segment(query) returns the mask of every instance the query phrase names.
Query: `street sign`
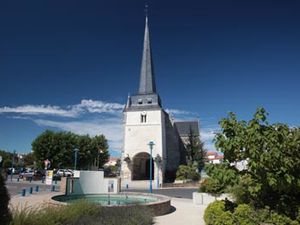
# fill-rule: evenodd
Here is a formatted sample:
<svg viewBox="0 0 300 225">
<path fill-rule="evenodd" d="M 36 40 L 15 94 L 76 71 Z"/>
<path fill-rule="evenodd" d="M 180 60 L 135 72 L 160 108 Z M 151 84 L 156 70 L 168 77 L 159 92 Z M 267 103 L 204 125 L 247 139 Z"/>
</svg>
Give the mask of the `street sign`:
<svg viewBox="0 0 300 225">
<path fill-rule="evenodd" d="M 53 170 L 47 170 L 46 173 L 46 185 L 52 185 L 53 175 Z"/>
</svg>

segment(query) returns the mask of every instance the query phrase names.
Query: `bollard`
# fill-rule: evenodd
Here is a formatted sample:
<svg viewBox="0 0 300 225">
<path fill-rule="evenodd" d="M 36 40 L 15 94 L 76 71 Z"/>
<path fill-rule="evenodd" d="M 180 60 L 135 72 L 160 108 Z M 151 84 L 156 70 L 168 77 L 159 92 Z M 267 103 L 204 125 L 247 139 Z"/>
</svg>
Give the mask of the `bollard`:
<svg viewBox="0 0 300 225">
<path fill-rule="evenodd" d="M 54 184 L 51 188 L 51 191 L 54 192 L 55 192 L 55 188 Z"/>
<path fill-rule="evenodd" d="M 30 187 L 29 192 L 31 195 L 33 192 L 33 187 Z"/>
<path fill-rule="evenodd" d="M 29 178 L 30 184 L 32 181 L 32 177 Z"/>
<path fill-rule="evenodd" d="M 126 188 L 127 190 L 129 186 L 127 185 L 129 184 L 126 184 Z"/>
<path fill-rule="evenodd" d="M 45 177 L 44 175 L 42 178 L 42 183 L 44 183 Z"/>
<path fill-rule="evenodd" d="M 18 176 L 17 181 L 18 183 L 20 178 Z"/>
<path fill-rule="evenodd" d="M 57 179 L 55 179 L 55 184 L 57 184 Z"/>
<path fill-rule="evenodd" d="M 22 197 L 25 197 L 26 193 L 26 189 L 22 189 Z"/>
<path fill-rule="evenodd" d="M 36 186 L 35 191 L 38 192 L 39 192 L 39 186 Z"/>
</svg>

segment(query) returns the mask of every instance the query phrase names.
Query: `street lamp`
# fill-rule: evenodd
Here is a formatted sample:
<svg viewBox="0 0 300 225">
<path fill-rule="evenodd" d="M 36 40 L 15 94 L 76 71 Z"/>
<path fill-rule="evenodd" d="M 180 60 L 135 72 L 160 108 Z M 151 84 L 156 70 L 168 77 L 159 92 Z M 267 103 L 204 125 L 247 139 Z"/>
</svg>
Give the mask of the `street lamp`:
<svg viewBox="0 0 300 225">
<path fill-rule="evenodd" d="M 97 168 L 98 166 L 97 170 L 99 170 L 100 166 L 100 156 L 105 152 L 101 149 L 99 149 L 98 153 L 98 157 Z"/>
<path fill-rule="evenodd" d="M 77 166 L 77 155 L 79 150 L 80 149 L 76 148 L 74 150 L 74 157 L 75 155 L 74 160 L 74 170 L 76 170 Z"/>
<path fill-rule="evenodd" d="M 159 167 L 162 160 L 160 155 L 158 153 L 155 158 L 155 162 L 157 163 L 157 188 L 159 188 Z"/>
<path fill-rule="evenodd" d="M 150 183 L 149 191 L 150 193 L 154 192 L 152 190 L 152 154 L 153 146 L 155 145 L 153 141 L 151 141 L 147 144 L 150 146 L 150 170 L 149 185 Z"/>
<path fill-rule="evenodd" d="M 14 164 L 14 160 L 16 151 L 14 149 L 13 153 L 12 162 L 11 175 L 11 182 L 13 178 Z"/>
<path fill-rule="evenodd" d="M 2 161 L 3 159 L 1 155 L 0 156 L 0 176 L 2 176 Z"/>
</svg>

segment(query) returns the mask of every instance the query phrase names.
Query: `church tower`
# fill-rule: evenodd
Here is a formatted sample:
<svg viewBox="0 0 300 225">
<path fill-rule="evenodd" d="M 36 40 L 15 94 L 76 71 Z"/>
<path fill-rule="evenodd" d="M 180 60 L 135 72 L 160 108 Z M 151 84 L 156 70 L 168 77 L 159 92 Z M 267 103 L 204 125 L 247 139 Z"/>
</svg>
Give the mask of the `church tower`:
<svg viewBox="0 0 300 225">
<path fill-rule="evenodd" d="M 127 103 L 124 110 L 124 147 L 122 155 L 122 168 L 121 175 L 123 184 L 139 180 L 149 180 L 150 176 L 150 168 L 152 167 L 152 176 L 154 187 L 160 186 L 163 182 L 165 168 L 166 148 L 165 118 L 166 114 L 162 107 L 160 98 L 157 92 L 156 87 L 153 64 L 150 41 L 150 38 L 147 15 L 146 17 L 145 22 L 145 28 L 142 60 L 138 93 L 128 97 Z M 152 166 L 150 165 L 150 148 L 148 144 L 151 141 L 155 142 L 154 143 L 152 154 Z"/>
</svg>

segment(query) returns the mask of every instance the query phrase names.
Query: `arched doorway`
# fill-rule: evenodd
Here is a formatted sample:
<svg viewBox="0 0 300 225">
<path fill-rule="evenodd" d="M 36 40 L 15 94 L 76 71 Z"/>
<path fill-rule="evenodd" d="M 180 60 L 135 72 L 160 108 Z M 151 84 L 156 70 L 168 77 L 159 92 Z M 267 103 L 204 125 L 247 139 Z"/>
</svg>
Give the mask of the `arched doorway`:
<svg viewBox="0 0 300 225">
<path fill-rule="evenodd" d="M 145 152 L 143 152 L 136 154 L 133 158 L 132 176 L 132 180 L 149 180 L 150 176 L 150 154 L 149 154 Z M 152 181 L 154 178 L 154 161 L 152 158 Z"/>
</svg>

